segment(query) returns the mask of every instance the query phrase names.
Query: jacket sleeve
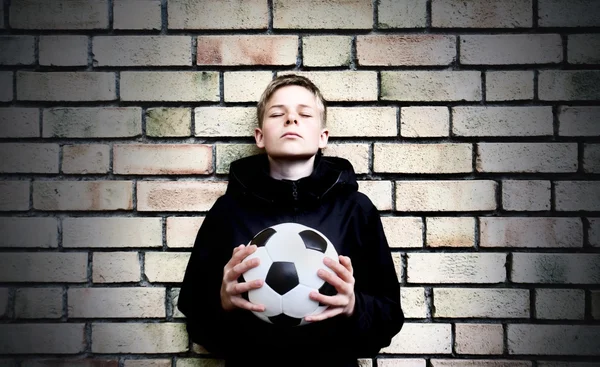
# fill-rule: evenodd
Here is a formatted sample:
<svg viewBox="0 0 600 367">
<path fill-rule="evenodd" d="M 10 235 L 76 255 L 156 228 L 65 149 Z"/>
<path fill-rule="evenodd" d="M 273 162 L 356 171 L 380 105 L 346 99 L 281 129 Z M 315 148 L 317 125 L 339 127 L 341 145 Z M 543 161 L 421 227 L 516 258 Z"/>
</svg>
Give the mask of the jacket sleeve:
<svg viewBox="0 0 600 367">
<path fill-rule="evenodd" d="M 374 357 L 382 348 L 390 345 L 392 339 L 401 329 L 404 323 L 404 316 L 400 302 L 400 286 L 391 254 L 383 228 L 379 212 L 372 204 L 364 213 L 362 225 L 356 234 L 360 244 L 360 259 L 352 259 L 353 265 L 356 261 L 358 268 L 355 267 L 355 309 L 353 315 L 346 321 L 347 341 L 357 351 L 358 357 Z"/>
<path fill-rule="evenodd" d="M 227 216 L 223 215 L 224 211 L 221 198 L 219 199 L 207 214 L 197 234 L 181 287 L 177 305 L 179 309 L 186 317 L 186 326 L 190 340 L 197 344 L 201 345 L 214 355 L 225 355 L 228 344 L 226 332 L 235 322 L 237 311 L 227 312 L 221 307 L 220 296 L 220 290 L 223 273 L 223 268 L 231 256 L 232 250 L 229 224 L 225 221 Z"/>
</svg>

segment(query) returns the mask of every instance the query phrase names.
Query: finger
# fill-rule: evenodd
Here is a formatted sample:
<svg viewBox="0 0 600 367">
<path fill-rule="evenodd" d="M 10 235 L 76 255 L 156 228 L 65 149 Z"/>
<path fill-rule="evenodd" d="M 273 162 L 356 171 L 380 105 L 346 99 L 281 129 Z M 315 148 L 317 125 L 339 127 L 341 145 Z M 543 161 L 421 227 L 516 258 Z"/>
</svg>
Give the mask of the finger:
<svg viewBox="0 0 600 367">
<path fill-rule="evenodd" d="M 231 301 L 236 307 L 252 311 L 258 312 L 262 312 L 266 309 L 264 305 L 254 304 L 246 300 L 241 297 L 233 297 L 232 296 Z"/>
<path fill-rule="evenodd" d="M 236 265 L 232 268 L 232 275 L 234 277 L 229 279 L 232 280 L 236 279 L 241 275 L 250 269 L 255 267 L 259 265 L 260 263 L 260 258 L 256 257 L 245 261 L 243 261 Z"/>
<path fill-rule="evenodd" d="M 260 288 L 263 284 L 262 280 L 258 279 L 250 282 L 237 283 L 232 286 L 232 293 L 230 294 L 238 295 L 247 292 L 251 290 Z"/>
<path fill-rule="evenodd" d="M 328 283 L 335 287 L 338 293 L 348 293 L 350 285 L 340 278 L 337 274 L 329 272 L 323 269 L 319 269 L 317 272 L 317 275 Z"/>
<path fill-rule="evenodd" d="M 334 307 L 333 308 L 329 308 L 319 314 L 310 316 L 306 316 L 305 319 L 308 322 L 312 322 L 321 321 L 338 315 L 342 313 L 343 308 Z"/>
<path fill-rule="evenodd" d="M 348 305 L 349 301 L 348 297 L 340 294 L 333 296 L 328 296 L 321 294 L 317 292 L 311 292 L 309 295 L 310 299 L 319 302 L 328 306 L 339 307 L 344 307 Z"/>
<path fill-rule="evenodd" d="M 231 268 L 238 264 L 249 255 L 253 253 L 257 249 L 255 245 L 248 246 L 240 245 L 238 251 L 234 250 L 234 252 L 231 258 L 225 266 L 225 271 L 226 271 Z"/>
<path fill-rule="evenodd" d="M 340 263 L 351 273 L 349 274 L 353 274 L 353 269 L 352 265 L 351 260 L 350 258 L 346 256 L 340 255 L 339 257 Z"/>
<path fill-rule="evenodd" d="M 346 267 L 340 263 L 333 261 L 331 258 L 327 257 L 324 260 L 324 264 L 327 266 L 337 274 L 339 278 L 343 279 L 346 282 L 350 283 L 354 280 L 352 275 Z"/>
</svg>

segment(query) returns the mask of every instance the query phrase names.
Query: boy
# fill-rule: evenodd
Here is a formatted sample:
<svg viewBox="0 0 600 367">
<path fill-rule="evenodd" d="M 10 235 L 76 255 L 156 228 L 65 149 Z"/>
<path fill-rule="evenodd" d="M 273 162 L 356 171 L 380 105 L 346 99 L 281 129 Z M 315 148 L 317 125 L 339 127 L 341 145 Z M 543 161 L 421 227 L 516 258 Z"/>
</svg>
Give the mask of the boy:
<svg viewBox="0 0 600 367">
<path fill-rule="evenodd" d="M 226 366 L 324 366 L 333 367 L 358 366 L 357 358 L 374 357 L 381 348 L 389 345 L 392 337 L 400 331 L 404 318 L 400 305 L 399 284 L 378 211 L 367 197 L 359 192 L 353 168 L 346 159 L 322 156 L 320 149 L 325 148 L 330 135 L 326 127 L 326 104 L 318 88 L 309 79 L 295 75 L 284 75 L 274 79 L 264 91 L 257 108 L 258 125 L 254 134 L 256 145 L 267 153 L 239 159 L 231 164 L 227 190 L 208 212 L 196 238 L 179 296 L 178 307 L 187 319 L 187 330 L 192 341 L 203 346 L 216 357 L 226 359 Z M 334 271 L 320 276 L 337 289 L 337 295 L 329 296 L 313 292 L 310 298 L 331 306 L 321 314 L 306 318 L 308 325 L 293 327 L 280 327 L 264 322 L 249 311 L 263 311 L 263 306 L 250 303 L 241 294 L 263 285 L 260 281 L 238 283 L 237 279 L 248 269 L 258 265 L 257 259 L 241 262 L 257 248 L 245 245 L 262 229 L 284 222 L 295 222 L 314 228 L 327 236 L 340 254 L 338 263 L 326 260 L 324 264 Z"/>
</svg>

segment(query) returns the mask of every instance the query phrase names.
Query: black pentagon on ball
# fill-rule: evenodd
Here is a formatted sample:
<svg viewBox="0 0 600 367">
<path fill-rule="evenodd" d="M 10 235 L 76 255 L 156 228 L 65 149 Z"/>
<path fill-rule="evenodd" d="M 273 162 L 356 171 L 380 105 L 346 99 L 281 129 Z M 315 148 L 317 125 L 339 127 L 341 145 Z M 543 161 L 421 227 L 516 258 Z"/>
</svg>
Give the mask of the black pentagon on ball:
<svg viewBox="0 0 600 367">
<path fill-rule="evenodd" d="M 298 318 L 291 317 L 287 315 L 284 314 L 280 314 L 272 317 L 267 318 L 275 325 L 283 326 L 287 327 L 292 326 L 297 326 L 301 323 L 302 319 Z"/>
<path fill-rule="evenodd" d="M 265 280 L 266 284 L 278 294 L 283 295 L 295 287 L 299 284 L 299 279 L 295 265 L 291 262 L 274 262 L 270 267 Z"/>
<path fill-rule="evenodd" d="M 277 232 L 274 229 L 270 228 L 266 228 L 254 236 L 255 237 L 251 240 L 251 244 L 258 246 L 256 247 L 261 247 L 266 245 L 266 243 L 271 236 Z"/>
<path fill-rule="evenodd" d="M 327 242 L 321 235 L 314 231 L 310 230 L 306 230 L 299 232 L 299 234 L 303 241 L 306 248 L 318 251 L 325 254 L 327 247 Z"/>
<path fill-rule="evenodd" d="M 337 294 L 337 291 L 335 287 L 329 283 L 325 282 L 319 289 L 318 292 L 321 294 L 328 296 L 333 296 Z M 320 302 L 319 305 L 320 306 L 324 306 L 326 305 Z"/>
</svg>

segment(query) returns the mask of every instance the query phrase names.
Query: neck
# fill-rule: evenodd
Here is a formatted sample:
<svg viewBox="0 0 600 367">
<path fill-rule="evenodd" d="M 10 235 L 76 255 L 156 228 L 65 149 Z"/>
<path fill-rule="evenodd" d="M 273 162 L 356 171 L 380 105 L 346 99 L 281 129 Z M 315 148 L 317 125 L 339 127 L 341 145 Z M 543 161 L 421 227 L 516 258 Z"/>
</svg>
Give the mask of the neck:
<svg viewBox="0 0 600 367">
<path fill-rule="evenodd" d="M 294 181 L 312 174 L 315 157 L 313 156 L 307 160 L 285 160 L 269 157 L 270 169 L 270 176 L 278 180 L 285 179 Z"/>
</svg>

